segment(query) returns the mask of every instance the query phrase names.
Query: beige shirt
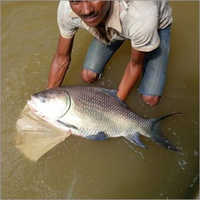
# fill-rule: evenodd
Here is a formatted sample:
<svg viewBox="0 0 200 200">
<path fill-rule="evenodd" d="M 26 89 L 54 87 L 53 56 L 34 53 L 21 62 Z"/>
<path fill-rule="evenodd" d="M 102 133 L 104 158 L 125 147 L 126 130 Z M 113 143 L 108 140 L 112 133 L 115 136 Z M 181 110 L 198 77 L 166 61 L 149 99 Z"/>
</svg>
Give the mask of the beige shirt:
<svg viewBox="0 0 200 200">
<path fill-rule="evenodd" d="M 94 27 L 90 27 L 81 20 L 71 9 L 70 4 L 68 0 L 61 0 L 58 7 L 58 12 L 57 19 L 60 32 L 61 36 L 65 38 L 69 38 L 73 37 L 79 27 L 85 29 L 89 32 L 95 37 L 103 42 L 103 43 L 108 44 L 114 40 L 121 40 L 130 39 L 132 48 L 141 51 L 148 52 L 153 50 L 157 48 L 160 43 L 160 39 L 158 33 L 158 29 L 164 29 L 172 23 L 172 12 L 167 0 L 143 0 L 117 0 L 111 1 L 111 9 L 105 25 L 105 32 L 103 35 L 98 29 Z"/>
</svg>

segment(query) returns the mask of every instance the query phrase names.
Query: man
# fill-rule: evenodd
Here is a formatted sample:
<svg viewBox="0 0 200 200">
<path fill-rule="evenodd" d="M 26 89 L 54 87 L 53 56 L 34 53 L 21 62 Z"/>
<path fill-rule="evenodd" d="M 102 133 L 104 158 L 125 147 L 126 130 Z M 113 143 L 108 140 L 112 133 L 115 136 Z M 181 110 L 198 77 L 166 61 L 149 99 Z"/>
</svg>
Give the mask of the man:
<svg viewBox="0 0 200 200">
<path fill-rule="evenodd" d="M 165 82 L 167 64 L 169 52 L 170 28 L 172 21 L 171 9 L 167 1 L 163 0 L 144 1 L 124 0 L 105 1 L 99 0 L 61 0 L 58 9 L 58 24 L 60 31 L 60 35 L 57 50 L 52 62 L 48 82 L 48 88 L 56 87 L 60 86 L 67 70 L 70 64 L 71 52 L 73 44 L 73 39 L 78 28 L 84 28 L 96 38 L 91 42 L 85 61 L 83 65 L 82 78 L 86 82 L 90 83 L 96 80 L 103 71 L 104 67 L 113 54 L 121 45 L 125 39 L 131 40 L 131 46 L 130 59 L 126 67 L 118 88 L 117 96 L 122 100 L 124 100 L 143 72 L 143 77 L 140 84 L 139 90 L 145 103 L 153 106 L 157 104 L 162 94 Z"/>
</svg>

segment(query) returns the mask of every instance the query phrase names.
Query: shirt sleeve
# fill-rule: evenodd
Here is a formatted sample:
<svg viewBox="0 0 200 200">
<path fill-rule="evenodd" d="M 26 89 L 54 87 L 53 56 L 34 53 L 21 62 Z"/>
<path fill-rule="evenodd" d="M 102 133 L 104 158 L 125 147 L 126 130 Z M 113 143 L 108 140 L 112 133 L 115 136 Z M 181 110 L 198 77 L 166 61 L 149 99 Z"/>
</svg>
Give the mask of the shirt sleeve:
<svg viewBox="0 0 200 200">
<path fill-rule="evenodd" d="M 68 1 L 63 1 L 61 0 L 59 3 L 57 11 L 57 21 L 60 33 L 62 37 L 67 38 L 72 38 L 77 30 L 79 28 L 73 23 L 73 19 L 70 15 L 71 9 Z"/>
<path fill-rule="evenodd" d="M 134 12 L 132 12 L 132 20 L 130 20 L 128 25 L 129 33 L 129 37 L 131 41 L 131 47 L 139 51 L 148 52 L 149 52 L 155 49 L 159 46 L 160 42 L 160 39 L 158 33 L 158 15 L 156 7 L 152 7 L 148 7 L 150 8 L 145 7 L 141 9 L 134 10 Z"/>
</svg>

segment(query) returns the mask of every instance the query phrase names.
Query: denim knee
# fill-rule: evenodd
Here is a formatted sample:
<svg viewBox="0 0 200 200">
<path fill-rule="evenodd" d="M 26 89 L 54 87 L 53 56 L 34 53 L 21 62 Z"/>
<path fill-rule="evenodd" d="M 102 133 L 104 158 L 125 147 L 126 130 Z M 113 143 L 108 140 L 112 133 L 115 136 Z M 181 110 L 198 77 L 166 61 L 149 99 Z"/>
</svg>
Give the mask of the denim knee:
<svg viewBox="0 0 200 200">
<path fill-rule="evenodd" d="M 144 95 L 159 96 L 161 96 L 163 92 L 165 84 L 166 78 L 166 74 L 168 62 L 169 53 L 170 45 L 170 27 L 166 27 L 168 28 L 159 31 L 160 41 L 160 45 L 158 48 L 151 52 L 147 53 L 144 64 L 144 70 L 142 79 L 139 88 L 139 92 Z"/>
</svg>

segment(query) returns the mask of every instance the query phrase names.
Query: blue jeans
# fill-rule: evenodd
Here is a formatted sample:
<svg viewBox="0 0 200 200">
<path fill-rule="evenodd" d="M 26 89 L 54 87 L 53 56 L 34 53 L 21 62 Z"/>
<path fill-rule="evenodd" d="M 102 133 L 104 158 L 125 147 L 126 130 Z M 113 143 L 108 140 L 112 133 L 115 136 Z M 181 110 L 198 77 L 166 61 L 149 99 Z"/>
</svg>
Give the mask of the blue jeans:
<svg viewBox="0 0 200 200">
<path fill-rule="evenodd" d="M 160 46 L 156 49 L 151 52 L 146 53 L 143 69 L 143 76 L 140 85 L 138 89 L 141 94 L 145 95 L 156 96 L 160 96 L 162 95 L 165 83 L 168 60 L 170 45 L 170 32 L 171 28 L 169 25 L 167 28 L 158 30 L 159 35 L 160 39 Z M 83 67 L 84 68 L 100 74 L 102 73 L 106 64 L 119 47 L 122 45 L 123 41 L 119 40 L 114 41 L 110 45 L 106 45 L 102 43 L 96 39 L 94 39 L 91 44 L 88 50 L 85 61 Z"/>
</svg>

